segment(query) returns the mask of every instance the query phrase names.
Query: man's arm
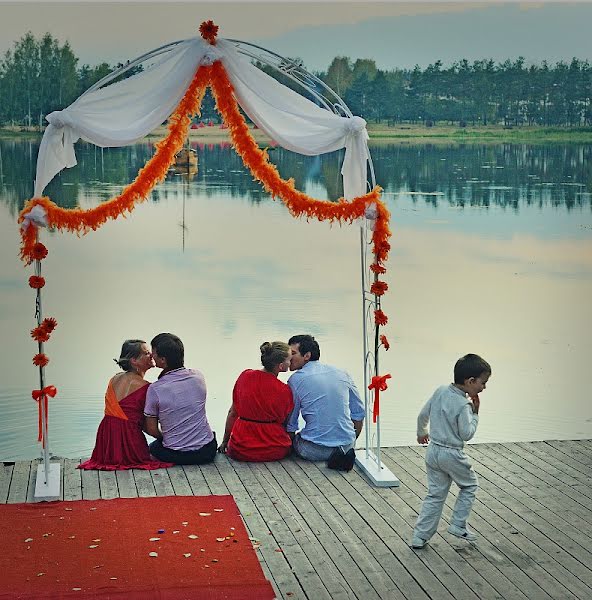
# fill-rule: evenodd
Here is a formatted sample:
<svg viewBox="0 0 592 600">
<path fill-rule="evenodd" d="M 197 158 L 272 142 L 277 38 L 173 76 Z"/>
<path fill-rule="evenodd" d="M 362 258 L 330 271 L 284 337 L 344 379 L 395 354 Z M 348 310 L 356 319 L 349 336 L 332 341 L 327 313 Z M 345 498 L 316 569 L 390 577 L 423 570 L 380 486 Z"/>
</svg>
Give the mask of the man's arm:
<svg viewBox="0 0 592 600">
<path fill-rule="evenodd" d="M 162 440 L 163 436 L 159 426 L 158 418 L 156 417 L 145 415 L 144 422 L 144 431 L 149 435 L 157 439 Z"/>
<path fill-rule="evenodd" d="M 291 438 L 294 439 L 295 432 L 298 430 L 298 421 L 300 413 L 300 399 L 293 380 L 294 376 L 293 374 L 288 381 L 288 384 L 292 392 L 293 399 L 294 403 L 294 407 L 289 417 L 286 424 L 286 429 Z"/>
<path fill-rule="evenodd" d="M 356 420 L 352 419 L 356 436 L 356 440 L 358 438 L 361 433 L 363 425 L 363 419 L 361 420 Z"/>
</svg>

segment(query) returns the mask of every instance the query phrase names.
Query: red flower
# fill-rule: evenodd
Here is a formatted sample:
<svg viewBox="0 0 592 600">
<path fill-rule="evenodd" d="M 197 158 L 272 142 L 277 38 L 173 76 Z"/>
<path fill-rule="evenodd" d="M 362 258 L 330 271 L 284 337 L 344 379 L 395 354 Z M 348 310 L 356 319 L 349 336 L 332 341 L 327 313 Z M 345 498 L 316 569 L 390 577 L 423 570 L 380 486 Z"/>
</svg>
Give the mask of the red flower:
<svg viewBox="0 0 592 600">
<path fill-rule="evenodd" d="M 386 273 L 386 268 L 378 263 L 374 263 L 370 265 L 370 270 L 376 274 L 382 274 Z"/>
<path fill-rule="evenodd" d="M 53 331 L 57 326 L 57 322 L 55 318 L 45 318 L 42 323 L 41 326 L 43 329 L 49 333 Z"/>
<path fill-rule="evenodd" d="M 39 289 L 45 286 L 45 280 L 43 277 L 39 276 L 31 276 L 29 279 L 29 286 L 34 289 Z"/>
<path fill-rule="evenodd" d="M 31 337 L 38 342 L 44 342 L 48 341 L 50 336 L 50 332 L 42 326 L 39 326 L 31 330 Z"/>
<path fill-rule="evenodd" d="M 47 356 L 43 353 L 38 353 L 40 354 L 36 354 L 33 358 L 33 364 L 39 367 L 44 367 L 48 364 L 49 360 Z"/>
<path fill-rule="evenodd" d="M 385 335 L 380 335 L 380 341 L 384 347 L 386 351 L 388 351 L 390 347 L 389 341 Z"/>
<path fill-rule="evenodd" d="M 378 309 L 374 311 L 375 320 L 375 324 L 381 326 L 385 326 L 388 322 L 388 318 L 386 314 L 380 309 Z"/>
<path fill-rule="evenodd" d="M 385 282 L 377 280 L 371 286 L 370 291 L 377 296 L 380 296 L 384 294 L 388 289 L 388 284 Z"/>
<path fill-rule="evenodd" d="M 211 44 L 215 44 L 215 39 L 217 35 L 219 27 L 214 24 L 212 20 L 208 20 L 201 23 L 199 29 L 201 36 Z"/>
<path fill-rule="evenodd" d="M 31 257 L 35 260 L 42 260 L 48 256 L 48 250 L 42 243 L 38 242 L 34 244 L 31 253 Z"/>
</svg>

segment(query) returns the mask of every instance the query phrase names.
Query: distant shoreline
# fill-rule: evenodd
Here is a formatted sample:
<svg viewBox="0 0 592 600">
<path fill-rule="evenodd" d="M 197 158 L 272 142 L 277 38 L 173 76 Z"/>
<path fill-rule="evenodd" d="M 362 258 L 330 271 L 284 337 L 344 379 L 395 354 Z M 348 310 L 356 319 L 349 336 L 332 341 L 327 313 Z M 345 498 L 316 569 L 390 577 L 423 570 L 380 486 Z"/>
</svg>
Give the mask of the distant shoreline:
<svg viewBox="0 0 592 600">
<path fill-rule="evenodd" d="M 524 126 L 508 128 L 499 125 L 462 127 L 447 125 L 436 125 L 429 127 L 422 125 L 390 125 L 369 123 L 368 130 L 371 143 L 413 144 L 508 143 L 592 143 L 592 127 L 575 127 L 571 128 L 559 127 Z M 192 141 L 202 141 L 206 143 L 221 143 L 230 141 L 229 131 L 216 126 L 190 129 L 189 136 Z M 42 135 L 37 128 L 28 129 L 21 127 L 0 127 L 0 139 L 15 139 L 38 138 Z M 156 140 L 165 137 L 169 131 L 163 125 L 146 136 L 146 140 Z M 252 128 L 251 132 L 258 144 L 271 144 L 271 139 L 258 129 Z"/>
</svg>

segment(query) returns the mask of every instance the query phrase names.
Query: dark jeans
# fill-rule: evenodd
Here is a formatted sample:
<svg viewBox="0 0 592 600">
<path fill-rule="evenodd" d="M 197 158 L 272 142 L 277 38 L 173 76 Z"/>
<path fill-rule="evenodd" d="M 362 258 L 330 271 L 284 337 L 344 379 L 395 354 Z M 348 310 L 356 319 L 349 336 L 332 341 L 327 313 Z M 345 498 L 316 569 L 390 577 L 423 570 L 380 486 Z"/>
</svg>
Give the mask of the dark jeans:
<svg viewBox="0 0 592 600">
<path fill-rule="evenodd" d="M 170 462 L 182 465 L 196 465 L 209 463 L 213 461 L 217 453 L 217 443 L 215 433 L 213 440 L 198 450 L 190 451 L 186 451 L 174 450 L 164 447 L 161 440 L 156 440 L 149 445 L 150 453 L 156 458 L 164 462 Z"/>
</svg>

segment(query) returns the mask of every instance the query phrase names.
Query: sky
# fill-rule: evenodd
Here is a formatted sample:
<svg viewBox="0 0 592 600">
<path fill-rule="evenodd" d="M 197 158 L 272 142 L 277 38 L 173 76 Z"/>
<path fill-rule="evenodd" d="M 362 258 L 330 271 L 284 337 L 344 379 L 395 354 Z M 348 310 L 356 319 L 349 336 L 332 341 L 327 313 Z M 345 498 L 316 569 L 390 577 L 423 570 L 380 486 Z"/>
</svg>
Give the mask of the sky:
<svg viewBox="0 0 592 600">
<path fill-rule="evenodd" d="M 254 43 L 284 56 L 301 58 L 308 69 L 313 71 L 326 70 L 334 56 L 374 59 L 380 69 L 411 68 L 416 64 L 423 67 L 440 59 L 446 65 L 462 58 L 473 60 L 490 57 L 499 62 L 523 56 L 530 63 L 568 61 L 573 57 L 592 60 L 592 37 L 589 33 L 589 25 L 592 21 L 592 2 L 456 2 L 294 2 L 276 0 L 272 2 L 47 2 L 4 2 L 0 0 L 0 54 L 12 47 L 15 41 L 29 30 L 38 37 L 47 31 L 62 42 L 68 41 L 82 64 L 115 63 L 134 58 L 166 43 L 195 35 L 201 21 L 212 19 L 220 27 L 219 36 Z"/>
</svg>

